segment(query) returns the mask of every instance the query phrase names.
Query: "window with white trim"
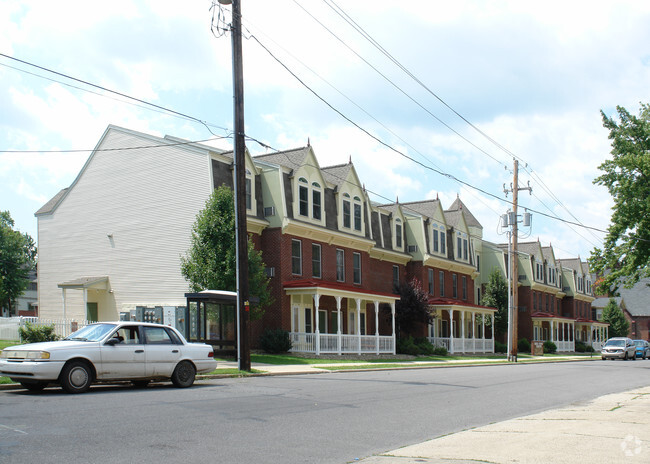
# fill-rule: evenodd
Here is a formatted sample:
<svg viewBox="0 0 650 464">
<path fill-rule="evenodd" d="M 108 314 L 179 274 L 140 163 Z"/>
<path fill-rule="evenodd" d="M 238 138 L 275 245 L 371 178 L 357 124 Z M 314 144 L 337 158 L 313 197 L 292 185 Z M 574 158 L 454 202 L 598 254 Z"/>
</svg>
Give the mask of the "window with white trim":
<svg viewBox="0 0 650 464">
<path fill-rule="evenodd" d="M 313 219 L 320 221 L 322 216 L 322 192 L 320 184 L 316 182 L 312 182 L 312 215 Z"/>
<path fill-rule="evenodd" d="M 321 244 L 312 244 L 312 276 L 315 278 L 322 278 L 321 253 Z"/>
<path fill-rule="evenodd" d="M 343 282 L 345 281 L 345 277 L 344 254 L 344 250 L 340 249 L 336 249 L 336 277 L 337 281 Z"/>
<path fill-rule="evenodd" d="M 354 228 L 357 232 L 362 230 L 362 217 L 361 200 L 358 196 L 354 196 Z"/>
<path fill-rule="evenodd" d="M 301 242 L 300 240 L 292 239 L 292 274 L 297 275 L 302 275 L 302 261 Z"/>
<path fill-rule="evenodd" d="M 299 215 L 307 217 L 309 216 L 309 194 L 308 181 L 303 177 L 298 179 L 299 184 L 298 188 L 299 192 Z"/>
<path fill-rule="evenodd" d="M 402 233 L 403 229 L 402 228 L 402 223 L 401 219 L 397 218 L 395 221 L 395 245 L 397 249 L 402 249 L 402 238 L 403 240 Z"/>
<path fill-rule="evenodd" d="M 361 284 L 361 254 L 357 252 L 353 252 L 353 283 L 359 285 Z"/>
<path fill-rule="evenodd" d="M 434 270 L 432 269 L 428 269 L 428 291 L 430 295 L 434 295 Z"/>
<path fill-rule="evenodd" d="M 343 228 L 351 228 L 351 208 L 350 195 L 344 192 L 343 197 L 343 209 L 342 207 L 343 215 Z"/>
</svg>

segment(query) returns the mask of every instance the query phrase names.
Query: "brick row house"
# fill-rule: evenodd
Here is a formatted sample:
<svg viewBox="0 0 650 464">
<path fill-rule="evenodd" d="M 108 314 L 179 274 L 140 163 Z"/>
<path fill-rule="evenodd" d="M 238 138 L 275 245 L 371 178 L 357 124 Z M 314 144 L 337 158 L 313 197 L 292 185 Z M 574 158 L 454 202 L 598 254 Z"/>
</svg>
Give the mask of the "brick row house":
<svg viewBox="0 0 650 464">
<path fill-rule="evenodd" d="M 594 299 L 592 287 L 593 277 L 589 272 L 588 264 L 578 259 L 556 260 L 552 246 L 542 246 L 538 240 L 533 242 L 519 242 L 518 247 L 518 300 L 516 305 L 518 313 L 518 338 L 525 338 L 530 341 L 552 341 L 560 352 L 575 352 L 575 342 L 580 341 L 599 350 L 607 337 L 608 324 L 593 319 L 591 313 L 591 303 Z M 505 278 L 508 274 L 508 245 L 483 242 L 484 257 L 489 269 L 482 276 L 482 282 L 486 282 L 491 269 L 497 267 Z"/>
<path fill-rule="evenodd" d="M 395 353 L 395 287 L 417 279 L 428 293 L 429 306 L 436 316 L 430 327 L 422 327 L 421 335 L 454 353 L 494 352 L 493 309 L 479 305 L 485 279 L 493 265 L 505 271 L 502 247 L 483 241 L 481 225 L 458 197 L 446 210 L 438 199 L 407 203 L 378 204 L 371 201 L 351 161 L 341 165 L 321 167 L 311 145 L 297 149 L 256 156 L 246 153 L 246 187 L 247 227 L 256 248 L 262 251 L 274 302 L 253 325 L 253 344 L 265 328 L 281 328 L 290 331 L 295 351 L 317 353 Z M 161 138 L 110 125 L 71 186 L 62 190 L 37 212 L 39 255 L 39 307 L 41 316 L 111 321 L 138 308 L 160 308 L 183 311 L 188 285 L 180 273 L 180 258 L 189 249 L 192 224 L 214 187 L 233 185 L 232 153 L 168 136 Z M 520 334 L 570 342 L 589 298 L 580 286 L 565 290 L 561 282 L 563 267 L 540 247 L 520 256 L 521 270 L 527 255 L 530 271 L 520 284 L 529 287 L 526 308 L 530 308 L 531 318 L 520 318 Z M 537 259 L 544 264 L 544 277 L 535 277 Z M 212 326 L 217 321 L 205 320 L 210 333 L 224 334 Z"/>
</svg>

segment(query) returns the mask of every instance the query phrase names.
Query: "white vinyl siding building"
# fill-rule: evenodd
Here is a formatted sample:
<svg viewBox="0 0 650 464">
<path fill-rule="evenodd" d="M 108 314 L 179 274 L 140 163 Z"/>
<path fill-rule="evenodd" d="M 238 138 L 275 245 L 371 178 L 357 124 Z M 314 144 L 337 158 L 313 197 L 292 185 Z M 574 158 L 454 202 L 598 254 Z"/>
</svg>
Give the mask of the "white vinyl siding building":
<svg viewBox="0 0 650 464">
<path fill-rule="evenodd" d="M 98 319 L 103 320 L 119 319 L 119 312 L 132 309 L 137 305 L 185 305 L 184 293 L 188 291 L 188 284 L 180 273 L 180 257 L 189 249 L 192 225 L 198 212 L 203 208 L 212 188 L 211 158 L 222 152 L 202 146 L 178 144 L 177 140 L 158 138 L 113 126 L 109 126 L 78 176 L 69 188 L 56 201 L 52 201 L 38 211 L 39 281 L 39 311 L 41 318 L 61 317 L 64 304 L 62 284 L 69 284 L 65 294 L 65 317 L 86 319 L 85 303 L 97 303 Z"/>
</svg>

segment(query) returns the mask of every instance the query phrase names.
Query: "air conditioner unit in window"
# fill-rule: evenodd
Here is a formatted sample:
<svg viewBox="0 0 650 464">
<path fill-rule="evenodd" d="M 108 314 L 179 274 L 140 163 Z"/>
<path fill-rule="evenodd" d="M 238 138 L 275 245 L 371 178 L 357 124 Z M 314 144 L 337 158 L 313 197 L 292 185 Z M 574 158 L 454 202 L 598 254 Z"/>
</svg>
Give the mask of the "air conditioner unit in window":
<svg viewBox="0 0 650 464">
<path fill-rule="evenodd" d="M 410 253 L 414 253 L 418 251 L 418 246 L 416 245 L 409 245 L 407 248 L 408 252 Z"/>
<path fill-rule="evenodd" d="M 266 217 L 271 216 L 275 216 L 276 212 L 275 207 L 273 206 L 269 207 L 265 207 L 264 210 L 264 216 Z"/>
<path fill-rule="evenodd" d="M 275 275 L 275 268 L 273 267 L 267 267 L 266 270 L 266 276 L 269 277 L 274 277 Z"/>
</svg>

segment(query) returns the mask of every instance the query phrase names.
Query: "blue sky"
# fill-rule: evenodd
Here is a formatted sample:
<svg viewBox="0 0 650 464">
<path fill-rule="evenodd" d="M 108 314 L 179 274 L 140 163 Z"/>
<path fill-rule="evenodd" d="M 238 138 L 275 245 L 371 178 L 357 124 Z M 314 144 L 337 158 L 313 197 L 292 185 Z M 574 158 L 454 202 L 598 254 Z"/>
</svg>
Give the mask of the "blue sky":
<svg viewBox="0 0 650 464">
<path fill-rule="evenodd" d="M 647 102 L 650 80 L 650 1 L 605 1 L 545 2 L 415 1 L 404 3 L 375 0 L 341 1 L 243 0 L 245 99 L 246 133 L 280 151 L 305 145 L 309 139 L 322 167 L 352 160 L 373 201 L 409 201 L 439 197 L 447 208 L 458 194 L 483 225 L 485 239 L 502 242 L 497 217 L 508 209 L 502 187 L 512 181 L 513 153 L 523 161 L 519 185 L 532 185 L 534 194 L 521 193 L 521 206 L 603 230 L 609 223 L 611 201 L 606 189 L 591 184 L 611 149 L 599 110 L 611 115 L 619 104 L 636 114 L 640 101 Z M 210 122 L 214 136 L 201 124 L 124 102 L 121 98 L 0 56 L 0 209 L 10 211 L 18 229 L 37 238 L 34 212 L 75 178 L 90 153 L 55 153 L 59 150 L 92 150 L 109 123 L 161 136 L 167 134 L 194 140 L 228 136 L 232 127 L 232 83 L 230 34 L 217 37 L 211 32 L 211 1 L 116 1 L 97 4 L 85 1 L 48 2 L 3 0 L 0 4 L 0 53 L 48 68 Z M 602 234 L 533 213 L 533 226 L 527 239 L 553 245 L 557 257 L 588 257 L 592 247 L 601 245 Z M 274 60 L 254 39 L 258 40 L 319 96 L 384 143 L 379 143 L 332 110 Z M 425 86 L 417 83 L 342 19 L 343 12 Z M 490 142 L 443 104 L 441 100 L 507 150 Z M 246 145 L 254 155 L 267 149 L 251 141 Z M 210 142 L 221 148 L 231 148 L 231 138 Z M 452 180 L 446 173 L 493 196 Z M 222 17 L 230 21 L 229 7 L 221 9 Z M 422 163 L 416 164 L 386 145 Z"/>
</svg>

